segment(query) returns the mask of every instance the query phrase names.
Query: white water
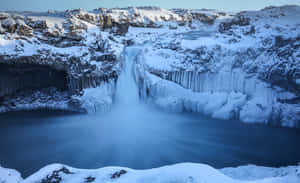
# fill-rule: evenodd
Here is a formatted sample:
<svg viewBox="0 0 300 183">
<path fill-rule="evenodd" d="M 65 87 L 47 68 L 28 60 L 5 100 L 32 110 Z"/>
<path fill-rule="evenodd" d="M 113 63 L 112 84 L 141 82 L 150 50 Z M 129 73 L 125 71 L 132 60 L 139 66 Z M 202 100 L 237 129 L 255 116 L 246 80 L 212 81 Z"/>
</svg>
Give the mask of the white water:
<svg viewBox="0 0 300 183">
<path fill-rule="evenodd" d="M 123 69 L 124 69 L 118 80 L 116 94 L 116 105 L 121 107 L 124 106 L 129 106 L 133 107 L 139 103 L 139 99 L 138 88 L 135 82 L 134 78 L 134 74 L 133 65 L 135 61 L 135 59 L 137 55 L 140 50 L 138 47 L 127 47 L 125 51 L 125 60 Z"/>
<path fill-rule="evenodd" d="M 113 124 L 118 125 L 122 124 L 132 126 L 139 126 L 145 122 L 154 121 L 160 121 L 164 115 L 165 118 L 169 114 L 162 113 L 158 110 L 149 105 L 144 103 L 139 97 L 139 91 L 138 86 L 135 80 L 134 65 L 136 61 L 137 56 L 141 50 L 139 47 L 132 46 L 126 48 L 124 52 L 124 57 L 123 70 L 121 74 L 118 79 L 116 90 L 115 101 L 112 107 L 110 112 L 106 114 L 101 114 L 101 118 L 105 118 Z"/>
</svg>

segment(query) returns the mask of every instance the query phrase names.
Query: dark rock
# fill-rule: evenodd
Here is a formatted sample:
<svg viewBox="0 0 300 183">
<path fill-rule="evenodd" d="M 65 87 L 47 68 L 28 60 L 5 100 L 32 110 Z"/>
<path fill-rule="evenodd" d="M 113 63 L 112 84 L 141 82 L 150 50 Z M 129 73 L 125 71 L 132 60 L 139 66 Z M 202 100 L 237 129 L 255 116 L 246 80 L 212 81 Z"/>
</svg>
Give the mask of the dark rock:
<svg viewBox="0 0 300 183">
<path fill-rule="evenodd" d="M 250 28 L 251 29 L 243 34 L 248 35 L 250 35 L 255 34 L 256 30 L 255 31 L 255 26 L 252 25 Z"/>
<path fill-rule="evenodd" d="M 115 179 L 120 177 L 122 175 L 127 173 L 127 171 L 125 170 L 121 170 L 119 171 L 114 173 L 111 177 L 111 179 Z"/>
<path fill-rule="evenodd" d="M 113 24 L 111 16 L 104 16 L 103 19 L 103 23 L 102 24 L 104 29 L 108 29 L 113 27 Z"/>
<path fill-rule="evenodd" d="M 1 12 L 0 15 L 0 20 L 4 20 L 8 18 L 9 16 L 9 14 Z"/>
<path fill-rule="evenodd" d="M 33 29 L 30 27 L 24 24 L 20 24 L 18 27 L 17 33 L 22 36 L 26 36 L 30 37 L 33 36 L 32 32 L 33 34 Z"/>
<path fill-rule="evenodd" d="M 214 24 L 215 19 L 216 21 L 217 16 L 209 16 L 203 13 L 192 13 L 192 19 L 201 21 L 202 22 L 208 24 Z"/>
<path fill-rule="evenodd" d="M 115 24 L 113 25 L 117 28 L 114 30 L 114 34 L 115 33 L 119 35 L 124 35 L 128 32 L 129 26 L 129 24 Z"/>
<path fill-rule="evenodd" d="M 6 19 L 2 24 L 2 26 L 6 29 L 8 33 L 15 33 L 15 32 L 17 28 L 17 24 L 14 19 L 8 18 L 10 19 Z"/>
<path fill-rule="evenodd" d="M 55 70 L 48 66 L 42 66 L 31 64 L 0 64 L 0 96 L 11 95 L 16 92 L 21 90 L 23 91 L 28 90 L 45 88 L 52 87 L 56 87 L 58 90 L 65 91 L 67 90 L 67 76 L 66 72 L 60 71 Z"/>
<path fill-rule="evenodd" d="M 123 44 L 127 46 L 130 46 L 134 45 L 134 41 L 132 40 L 124 40 Z"/>
<path fill-rule="evenodd" d="M 96 178 L 94 177 L 89 176 L 89 177 L 86 178 L 85 182 L 87 183 L 94 182 Z"/>
<path fill-rule="evenodd" d="M 0 25 L 0 34 L 4 34 L 5 33 L 5 29 L 3 28 L 1 24 Z"/>
<path fill-rule="evenodd" d="M 28 25 L 33 28 L 36 29 L 41 29 L 43 30 L 48 28 L 47 24 L 45 20 L 41 20 L 33 21 L 29 19 L 28 21 Z"/>
<path fill-rule="evenodd" d="M 105 55 L 97 56 L 92 57 L 92 60 L 101 61 L 116 61 L 116 56 L 112 54 L 103 54 Z"/>
<path fill-rule="evenodd" d="M 275 39 L 275 46 L 278 47 L 282 47 L 290 43 L 292 41 L 288 39 L 285 39 L 281 36 L 276 36 Z"/>
<path fill-rule="evenodd" d="M 250 25 L 250 18 L 244 16 L 240 14 L 238 14 L 238 15 L 234 17 L 231 21 L 227 22 L 224 22 L 220 23 L 219 28 L 219 32 L 223 33 L 231 29 L 233 25 L 234 26 L 245 26 Z"/>
<path fill-rule="evenodd" d="M 66 167 L 64 167 L 58 170 L 53 171 L 51 175 L 47 175 L 46 178 L 42 179 L 41 183 L 60 183 L 62 180 L 60 173 L 67 174 L 73 174 L 73 173 L 69 171 Z"/>
</svg>

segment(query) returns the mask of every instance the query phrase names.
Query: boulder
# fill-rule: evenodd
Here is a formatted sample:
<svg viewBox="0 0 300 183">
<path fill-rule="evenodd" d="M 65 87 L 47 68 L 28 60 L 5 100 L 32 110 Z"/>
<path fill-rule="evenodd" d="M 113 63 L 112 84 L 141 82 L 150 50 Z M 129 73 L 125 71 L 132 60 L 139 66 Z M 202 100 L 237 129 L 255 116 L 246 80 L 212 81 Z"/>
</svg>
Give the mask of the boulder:
<svg viewBox="0 0 300 183">
<path fill-rule="evenodd" d="M 2 24 L 3 28 L 4 27 L 8 33 L 15 33 L 15 32 L 17 28 L 17 24 L 15 20 L 11 18 L 7 18 L 9 19 L 5 19 Z"/>
<path fill-rule="evenodd" d="M 7 13 L 1 12 L 0 15 L 0 20 L 4 20 L 8 18 L 9 16 L 9 14 Z"/>
<path fill-rule="evenodd" d="M 33 35 L 32 32 L 33 34 L 33 29 L 25 24 L 20 24 L 19 26 L 18 24 L 18 28 L 17 31 L 18 35 L 24 36 L 28 36 L 29 37 Z"/>
</svg>

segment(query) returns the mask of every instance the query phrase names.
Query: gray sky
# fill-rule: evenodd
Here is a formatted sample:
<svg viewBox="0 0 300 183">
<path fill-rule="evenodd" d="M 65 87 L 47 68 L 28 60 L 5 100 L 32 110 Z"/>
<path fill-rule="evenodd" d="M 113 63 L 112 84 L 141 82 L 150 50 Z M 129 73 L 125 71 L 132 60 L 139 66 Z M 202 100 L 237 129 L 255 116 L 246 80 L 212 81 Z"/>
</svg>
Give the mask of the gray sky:
<svg viewBox="0 0 300 183">
<path fill-rule="evenodd" d="M 205 8 L 232 11 L 251 10 L 255 10 L 263 8 L 267 6 L 273 5 L 277 6 L 279 5 L 292 4 L 300 5 L 300 0 L 248 0 L 250 1 L 242 0 L 0 0 L 0 11 L 17 10 L 43 11 L 52 10 L 62 10 L 80 8 L 91 10 L 100 7 L 105 7 L 109 8 L 114 7 L 142 6 L 152 5 L 157 6 L 164 8 Z"/>
</svg>

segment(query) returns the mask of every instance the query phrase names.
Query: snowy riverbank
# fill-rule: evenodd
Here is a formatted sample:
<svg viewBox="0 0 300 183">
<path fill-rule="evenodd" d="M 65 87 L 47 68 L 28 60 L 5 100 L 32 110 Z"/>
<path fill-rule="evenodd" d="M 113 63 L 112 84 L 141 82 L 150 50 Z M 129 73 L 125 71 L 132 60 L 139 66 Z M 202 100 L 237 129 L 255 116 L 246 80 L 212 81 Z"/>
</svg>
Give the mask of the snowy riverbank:
<svg viewBox="0 0 300 183">
<path fill-rule="evenodd" d="M 27 178 L 23 179 L 17 171 L 9 169 L 0 168 L 0 183 L 58 183 L 79 183 L 90 182 L 101 183 L 108 182 L 131 183 L 154 183 L 173 182 L 184 183 L 182 182 L 198 183 L 202 182 L 209 183 L 298 183 L 300 180 L 300 166 L 292 166 L 280 168 L 275 168 L 261 167 L 252 165 L 233 168 L 226 168 L 219 170 L 213 168 L 207 165 L 202 164 L 182 163 L 163 167 L 145 170 L 135 170 L 127 168 L 117 167 L 108 167 L 92 170 L 87 170 L 74 168 L 64 165 L 58 164 L 48 165 Z"/>
</svg>

